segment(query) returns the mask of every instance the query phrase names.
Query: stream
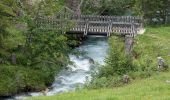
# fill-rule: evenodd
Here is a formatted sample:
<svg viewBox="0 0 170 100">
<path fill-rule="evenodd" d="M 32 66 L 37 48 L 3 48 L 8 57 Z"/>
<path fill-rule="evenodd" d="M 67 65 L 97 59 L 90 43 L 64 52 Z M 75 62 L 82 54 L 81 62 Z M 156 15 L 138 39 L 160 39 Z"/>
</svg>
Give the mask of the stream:
<svg viewBox="0 0 170 100">
<path fill-rule="evenodd" d="M 68 68 L 67 70 L 63 70 L 55 77 L 55 81 L 52 86 L 52 88 L 47 94 L 47 96 L 54 95 L 60 93 L 72 91 L 79 87 L 79 88 L 83 87 L 83 86 L 87 80 L 91 80 L 91 75 L 92 71 L 95 71 L 98 66 L 97 65 L 97 64 L 102 65 L 104 64 L 104 60 L 107 54 L 108 47 L 107 37 L 95 36 L 89 36 L 88 38 L 80 47 L 76 48 L 77 50 L 81 52 L 85 52 L 85 54 L 79 56 L 73 55 L 69 55 L 70 60 L 73 62 L 73 65 L 69 65 L 67 66 Z M 40 96 L 44 94 L 40 93 L 29 93 L 26 95 L 33 96 Z M 24 95 L 19 95 L 15 97 L 16 100 L 20 100 L 22 98 L 26 96 Z"/>
</svg>

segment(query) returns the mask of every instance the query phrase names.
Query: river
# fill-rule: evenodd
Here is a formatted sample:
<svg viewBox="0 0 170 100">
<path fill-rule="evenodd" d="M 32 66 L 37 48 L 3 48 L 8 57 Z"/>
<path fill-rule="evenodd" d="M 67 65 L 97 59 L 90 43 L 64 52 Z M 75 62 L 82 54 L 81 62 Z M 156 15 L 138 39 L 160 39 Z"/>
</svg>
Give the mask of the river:
<svg viewBox="0 0 170 100">
<path fill-rule="evenodd" d="M 81 52 L 85 52 L 84 54 L 79 56 L 73 55 L 69 55 L 70 60 L 73 62 L 73 63 L 74 64 L 66 66 L 69 68 L 67 70 L 63 70 L 55 77 L 55 81 L 52 86 L 52 88 L 47 94 L 47 96 L 54 95 L 60 93 L 72 91 L 79 87 L 82 88 L 86 81 L 91 79 L 91 75 L 92 71 L 95 71 L 98 66 L 95 65 L 102 65 L 104 64 L 104 60 L 107 54 L 108 47 L 107 37 L 95 36 L 90 36 L 80 47 L 76 48 L 77 50 Z M 37 96 L 44 95 L 41 93 L 29 93 L 27 95 L 33 96 Z M 24 95 L 20 96 L 22 95 L 14 97 L 17 99 L 20 99 L 24 97 Z"/>
</svg>

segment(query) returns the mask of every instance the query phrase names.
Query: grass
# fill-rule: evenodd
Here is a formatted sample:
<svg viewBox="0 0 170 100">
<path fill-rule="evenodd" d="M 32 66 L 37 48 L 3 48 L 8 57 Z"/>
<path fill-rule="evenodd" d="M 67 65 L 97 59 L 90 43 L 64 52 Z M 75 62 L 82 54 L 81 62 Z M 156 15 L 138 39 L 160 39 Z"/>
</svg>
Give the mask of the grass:
<svg viewBox="0 0 170 100">
<path fill-rule="evenodd" d="M 91 90 L 82 90 L 74 92 L 66 93 L 53 96 L 46 96 L 30 98 L 27 100 L 169 100 L 170 98 L 170 83 L 165 82 L 168 80 L 170 80 L 170 72 L 166 72 L 168 73 L 158 73 L 150 78 L 139 80 L 135 80 L 132 84 L 121 87 L 110 89 Z"/>
<path fill-rule="evenodd" d="M 170 73 L 169 71 L 167 72 L 154 72 L 150 78 L 140 79 L 142 78 L 136 78 L 131 84 L 123 86 L 124 87 L 117 87 L 110 89 L 87 90 L 81 90 L 73 92 L 65 93 L 52 96 L 45 96 L 28 98 L 28 100 L 170 100 L 170 83 L 165 82 L 170 79 Z M 138 58 L 134 59 L 134 63 L 141 67 L 146 66 L 147 63 L 150 69 L 152 70 L 157 68 L 157 57 L 160 56 L 165 59 L 166 63 L 170 66 L 170 27 L 166 26 L 168 27 L 150 27 L 146 28 L 146 30 L 145 34 L 141 35 L 136 38 L 134 49 Z"/>
<path fill-rule="evenodd" d="M 142 60 L 151 60 L 151 66 L 153 67 L 157 67 L 154 65 L 157 65 L 157 57 L 160 56 L 165 59 L 166 63 L 169 64 L 170 64 L 170 58 L 169 60 L 170 56 L 170 27 L 148 27 L 150 28 L 146 28 L 146 32 L 142 35 L 138 36 L 136 39 L 136 43 L 134 47 L 135 51 L 140 55 L 136 60 L 136 62 L 142 62 Z"/>
</svg>

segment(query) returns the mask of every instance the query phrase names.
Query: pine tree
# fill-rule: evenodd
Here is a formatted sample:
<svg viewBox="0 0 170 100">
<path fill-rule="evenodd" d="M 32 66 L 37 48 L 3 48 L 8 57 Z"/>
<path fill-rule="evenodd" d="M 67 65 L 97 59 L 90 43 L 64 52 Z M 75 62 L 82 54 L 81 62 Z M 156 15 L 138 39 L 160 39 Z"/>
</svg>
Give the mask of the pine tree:
<svg viewBox="0 0 170 100">
<path fill-rule="evenodd" d="M 7 28 L 11 26 L 12 25 L 12 21 L 14 17 L 15 17 L 17 13 L 17 11 L 16 7 L 17 9 L 16 2 L 15 0 L 1 0 L 0 3 L 0 20 L 1 18 L 0 23 L 0 46 L 1 48 L 3 44 L 2 41 L 3 39 L 8 36 Z"/>
</svg>

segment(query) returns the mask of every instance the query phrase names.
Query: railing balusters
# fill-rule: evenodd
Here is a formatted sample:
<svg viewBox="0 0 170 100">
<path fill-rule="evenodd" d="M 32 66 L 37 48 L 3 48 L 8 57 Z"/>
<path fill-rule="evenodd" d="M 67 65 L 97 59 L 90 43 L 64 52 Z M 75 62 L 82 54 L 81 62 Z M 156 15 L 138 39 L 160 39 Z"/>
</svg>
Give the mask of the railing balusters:
<svg viewBox="0 0 170 100">
<path fill-rule="evenodd" d="M 111 33 L 126 34 L 130 34 L 134 36 L 139 30 L 139 29 L 143 28 L 143 18 L 138 16 L 137 17 L 131 16 L 107 16 L 89 15 L 80 15 L 80 16 L 73 14 L 69 14 L 69 13 L 67 14 L 59 14 L 54 17 L 55 16 L 50 17 L 40 16 L 36 18 L 36 26 L 38 29 L 47 30 L 47 29 L 51 30 L 60 29 L 62 30 L 63 28 L 66 29 L 67 27 L 66 25 L 70 23 L 70 22 L 74 22 L 75 27 L 74 25 L 71 29 L 68 30 L 75 31 L 79 31 L 84 32 L 85 35 L 87 35 L 87 32 L 97 32 L 101 33 L 106 32 L 110 37 Z"/>
</svg>

